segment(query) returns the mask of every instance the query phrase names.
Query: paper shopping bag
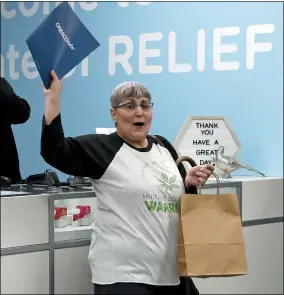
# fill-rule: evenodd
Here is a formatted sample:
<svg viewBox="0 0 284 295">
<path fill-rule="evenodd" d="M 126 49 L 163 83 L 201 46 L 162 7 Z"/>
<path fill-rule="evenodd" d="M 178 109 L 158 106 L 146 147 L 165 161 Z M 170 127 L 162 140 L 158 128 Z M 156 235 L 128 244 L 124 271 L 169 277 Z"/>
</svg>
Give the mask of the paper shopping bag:
<svg viewBox="0 0 284 295">
<path fill-rule="evenodd" d="M 217 180 L 217 194 L 185 194 L 181 196 L 179 232 L 178 248 L 179 252 L 179 270 L 181 276 L 202 277 L 234 276 L 247 274 L 247 266 L 242 225 L 239 208 L 238 199 L 236 194 L 220 194 L 219 190 L 219 179 L 217 175 L 213 173 Z M 181 157 L 176 161 L 177 165 L 183 161 L 187 161 L 193 166 L 197 165 L 190 157 Z"/>
</svg>

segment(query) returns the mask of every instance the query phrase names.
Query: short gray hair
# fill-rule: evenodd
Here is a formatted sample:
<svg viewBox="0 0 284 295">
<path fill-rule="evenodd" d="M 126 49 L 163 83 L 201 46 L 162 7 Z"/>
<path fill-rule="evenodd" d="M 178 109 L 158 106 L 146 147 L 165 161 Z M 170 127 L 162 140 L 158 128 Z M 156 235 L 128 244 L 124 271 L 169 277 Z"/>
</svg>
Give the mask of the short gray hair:
<svg viewBox="0 0 284 295">
<path fill-rule="evenodd" d="M 134 81 L 129 81 L 120 84 L 116 86 L 114 90 L 113 90 L 110 98 L 110 102 L 112 107 L 117 107 L 124 99 L 131 98 L 147 98 L 150 102 L 151 100 L 151 95 L 149 91 L 146 87 L 139 83 Z"/>
</svg>

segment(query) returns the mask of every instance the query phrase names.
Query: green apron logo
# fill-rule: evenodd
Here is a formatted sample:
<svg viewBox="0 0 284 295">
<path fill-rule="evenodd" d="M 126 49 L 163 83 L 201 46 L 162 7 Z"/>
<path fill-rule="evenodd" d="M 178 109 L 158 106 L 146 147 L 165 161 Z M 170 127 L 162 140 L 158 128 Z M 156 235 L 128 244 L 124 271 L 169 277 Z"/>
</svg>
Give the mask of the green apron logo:
<svg viewBox="0 0 284 295">
<path fill-rule="evenodd" d="M 146 200 L 144 201 L 148 210 L 152 212 L 156 212 L 173 213 L 178 213 L 179 211 L 179 202 L 173 203 L 164 202 L 158 201 L 148 201 Z"/>
<path fill-rule="evenodd" d="M 175 184 L 175 182 L 177 177 L 178 176 L 174 175 L 171 177 L 170 177 L 166 174 L 164 172 L 161 174 L 161 178 L 155 177 L 158 181 L 160 184 L 159 183 L 159 188 L 160 188 L 166 192 L 167 194 L 167 192 L 171 193 L 174 188 L 179 188 L 179 186 Z"/>
<path fill-rule="evenodd" d="M 144 201 L 148 210 L 152 212 L 176 213 L 179 213 L 180 204 L 179 201 L 173 202 L 166 202 L 151 200 L 146 200 Z M 154 176 L 157 180 L 159 184 L 158 187 L 162 194 L 165 195 L 170 194 L 173 190 L 173 189 L 181 187 L 176 184 L 175 184 L 177 177 L 176 175 L 170 176 L 163 172 L 160 178 Z"/>
</svg>

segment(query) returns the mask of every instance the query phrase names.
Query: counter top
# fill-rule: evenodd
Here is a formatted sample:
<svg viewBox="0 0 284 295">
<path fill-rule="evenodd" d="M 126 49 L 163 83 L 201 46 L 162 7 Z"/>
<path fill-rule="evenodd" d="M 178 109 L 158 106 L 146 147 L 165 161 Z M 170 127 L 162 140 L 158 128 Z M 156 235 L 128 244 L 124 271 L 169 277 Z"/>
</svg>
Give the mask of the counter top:
<svg viewBox="0 0 284 295">
<path fill-rule="evenodd" d="M 75 198 L 80 198 L 80 195 L 84 194 L 84 197 L 87 197 L 85 193 L 90 193 L 94 198 L 95 194 L 92 187 L 81 187 L 73 188 L 65 186 L 57 187 L 51 187 L 36 185 L 38 186 L 22 185 L 11 185 L 13 186 L 3 188 L 3 186 L 0 190 L 0 194 L 1 198 L 14 197 L 25 197 L 33 195 L 51 196 L 54 200 L 66 198 L 66 195 L 70 195 Z"/>
<path fill-rule="evenodd" d="M 221 183 L 227 183 L 242 182 L 257 181 L 261 181 L 276 180 L 283 179 L 283 177 L 264 177 L 258 176 L 254 177 L 248 176 L 232 176 L 232 178 L 225 178 L 225 179 L 220 177 L 219 179 Z M 207 181 L 207 183 L 212 183 L 216 182 L 216 181 L 215 177 L 210 177 Z"/>
</svg>

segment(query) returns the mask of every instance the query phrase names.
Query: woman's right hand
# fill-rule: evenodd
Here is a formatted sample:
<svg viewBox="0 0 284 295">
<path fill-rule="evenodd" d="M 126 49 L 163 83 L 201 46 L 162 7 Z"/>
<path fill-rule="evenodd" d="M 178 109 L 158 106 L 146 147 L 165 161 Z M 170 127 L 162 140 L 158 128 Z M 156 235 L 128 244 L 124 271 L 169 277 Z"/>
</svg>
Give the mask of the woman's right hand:
<svg viewBox="0 0 284 295">
<path fill-rule="evenodd" d="M 58 79 L 57 74 L 53 71 L 51 71 L 52 81 L 51 85 L 49 89 L 44 88 L 44 93 L 46 98 L 45 103 L 45 123 L 48 125 L 59 115 L 60 111 L 60 99 L 63 86 L 63 81 Z"/>
</svg>

